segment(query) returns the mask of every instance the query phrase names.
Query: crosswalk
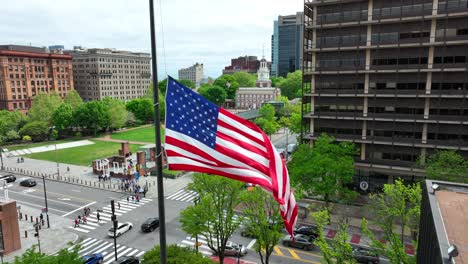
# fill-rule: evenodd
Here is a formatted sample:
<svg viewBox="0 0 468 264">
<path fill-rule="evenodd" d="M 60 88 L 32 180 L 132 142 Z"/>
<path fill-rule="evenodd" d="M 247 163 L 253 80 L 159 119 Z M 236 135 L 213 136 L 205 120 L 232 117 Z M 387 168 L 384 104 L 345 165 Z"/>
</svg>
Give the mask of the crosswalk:
<svg viewBox="0 0 468 264">
<path fill-rule="evenodd" d="M 79 244 L 81 247 L 78 253 L 81 257 L 89 254 L 100 253 L 104 256 L 103 264 L 109 264 L 115 260 L 115 255 L 114 246 L 113 242 L 106 241 L 93 238 L 87 238 L 80 243 Z M 117 257 L 126 256 L 135 256 L 140 258 L 146 252 L 141 250 L 117 244 Z M 69 252 L 73 250 L 74 246 L 68 248 Z"/>
<path fill-rule="evenodd" d="M 194 202 L 197 197 L 198 199 L 198 193 L 188 190 L 185 188 L 184 188 L 166 197 L 167 200 L 175 200 L 183 202 Z"/>
<path fill-rule="evenodd" d="M 97 215 L 97 211 L 92 212 L 87 218 L 87 224 L 80 224 L 79 227 L 69 226 L 70 229 L 80 232 L 84 233 L 88 233 L 100 227 L 101 225 L 111 221 L 112 212 L 110 205 L 103 207 L 99 212 L 100 218 L 98 222 Z M 121 216 L 143 205 L 152 201 L 153 199 L 141 198 L 139 202 L 129 202 L 125 199 L 118 200 L 115 204 L 115 216 Z M 120 208 L 117 206 L 120 202 Z"/>
<path fill-rule="evenodd" d="M 205 237 L 201 235 L 198 235 L 198 251 L 205 256 L 209 257 L 213 255 L 213 253 L 209 247 L 207 241 Z M 187 236 L 186 239 L 182 240 L 178 245 L 178 246 L 183 247 L 188 247 L 194 249 L 197 247 L 195 245 L 197 241 L 195 237 L 193 237 Z"/>
</svg>

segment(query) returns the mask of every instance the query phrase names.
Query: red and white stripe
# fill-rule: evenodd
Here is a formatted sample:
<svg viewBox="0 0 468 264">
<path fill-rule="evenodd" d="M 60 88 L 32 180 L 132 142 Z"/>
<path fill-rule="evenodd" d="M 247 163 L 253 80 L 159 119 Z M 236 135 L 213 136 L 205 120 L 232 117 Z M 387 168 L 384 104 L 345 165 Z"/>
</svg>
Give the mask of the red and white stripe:
<svg viewBox="0 0 468 264">
<path fill-rule="evenodd" d="M 297 206 L 290 185 L 287 169 L 281 158 L 268 138 L 258 126 L 235 115 L 219 107 L 215 149 L 211 148 L 199 141 L 176 131 L 166 128 L 165 135 L 165 147 L 169 169 L 176 170 L 194 171 L 219 175 L 248 183 L 258 184 L 270 192 L 279 203 L 286 228 L 291 235 L 297 218 Z"/>
</svg>

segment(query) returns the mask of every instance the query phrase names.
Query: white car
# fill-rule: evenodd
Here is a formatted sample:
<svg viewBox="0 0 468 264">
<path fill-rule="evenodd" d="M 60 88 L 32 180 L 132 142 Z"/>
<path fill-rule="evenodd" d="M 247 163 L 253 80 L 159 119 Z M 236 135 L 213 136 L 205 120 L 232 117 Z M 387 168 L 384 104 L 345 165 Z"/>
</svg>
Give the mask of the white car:
<svg viewBox="0 0 468 264">
<path fill-rule="evenodd" d="M 116 232 L 115 233 L 116 237 L 118 237 L 128 231 L 132 229 L 133 225 L 132 223 L 128 222 L 124 223 L 118 223 Z M 109 229 L 108 234 L 109 237 L 114 237 L 114 229 L 113 227 Z"/>
</svg>

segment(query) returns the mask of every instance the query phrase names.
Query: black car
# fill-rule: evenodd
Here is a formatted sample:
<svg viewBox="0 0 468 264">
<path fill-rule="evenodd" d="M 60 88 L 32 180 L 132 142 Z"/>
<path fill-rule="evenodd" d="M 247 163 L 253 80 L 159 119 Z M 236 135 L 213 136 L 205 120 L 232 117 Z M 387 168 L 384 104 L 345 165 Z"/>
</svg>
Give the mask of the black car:
<svg viewBox="0 0 468 264">
<path fill-rule="evenodd" d="M 32 179 L 27 179 L 22 181 L 21 180 L 20 185 L 23 186 L 28 187 L 32 187 L 37 185 L 36 181 Z"/>
<path fill-rule="evenodd" d="M 16 177 L 14 175 L 10 174 L 2 176 L 0 176 L 0 180 L 4 180 L 8 183 L 17 181 L 16 180 Z"/>
<path fill-rule="evenodd" d="M 367 263 L 378 264 L 380 261 L 378 254 L 375 253 L 370 250 L 361 248 L 357 248 L 353 250 L 353 258 L 359 263 Z"/>
<path fill-rule="evenodd" d="M 159 218 L 148 218 L 141 226 L 141 230 L 144 232 L 151 232 L 157 228 L 159 227 Z"/>
<path fill-rule="evenodd" d="M 121 256 L 115 261 L 111 263 L 116 264 L 139 264 L 140 262 L 138 258 L 134 256 Z"/>
<path fill-rule="evenodd" d="M 318 237 L 319 234 L 318 229 L 316 226 L 301 226 L 299 227 L 293 231 L 296 234 L 303 234 L 314 238 L 314 239 Z"/>
</svg>

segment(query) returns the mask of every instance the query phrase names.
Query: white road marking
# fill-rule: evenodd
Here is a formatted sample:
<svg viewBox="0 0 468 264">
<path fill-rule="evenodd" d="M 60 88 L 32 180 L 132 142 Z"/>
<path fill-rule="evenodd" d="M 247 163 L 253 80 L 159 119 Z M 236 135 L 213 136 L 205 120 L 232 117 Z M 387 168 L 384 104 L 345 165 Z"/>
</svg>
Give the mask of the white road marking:
<svg viewBox="0 0 468 264">
<path fill-rule="evenodd" d="M 94 202 L 90 203 L 84 206 L 78 208 L 70 212 L 63 215 L 61 216 L 64 217 L 71 214 L 72 213 L 73 213 L 86 207 L 89 207 L 91 205 L 96 203 L 97 202 Z"/>
<path fill-rule="evenodd" d="M 254 239 L 248 244 L 247 249 L 249 249 L 256 243 L 256 239 Z"/>
</svg>

